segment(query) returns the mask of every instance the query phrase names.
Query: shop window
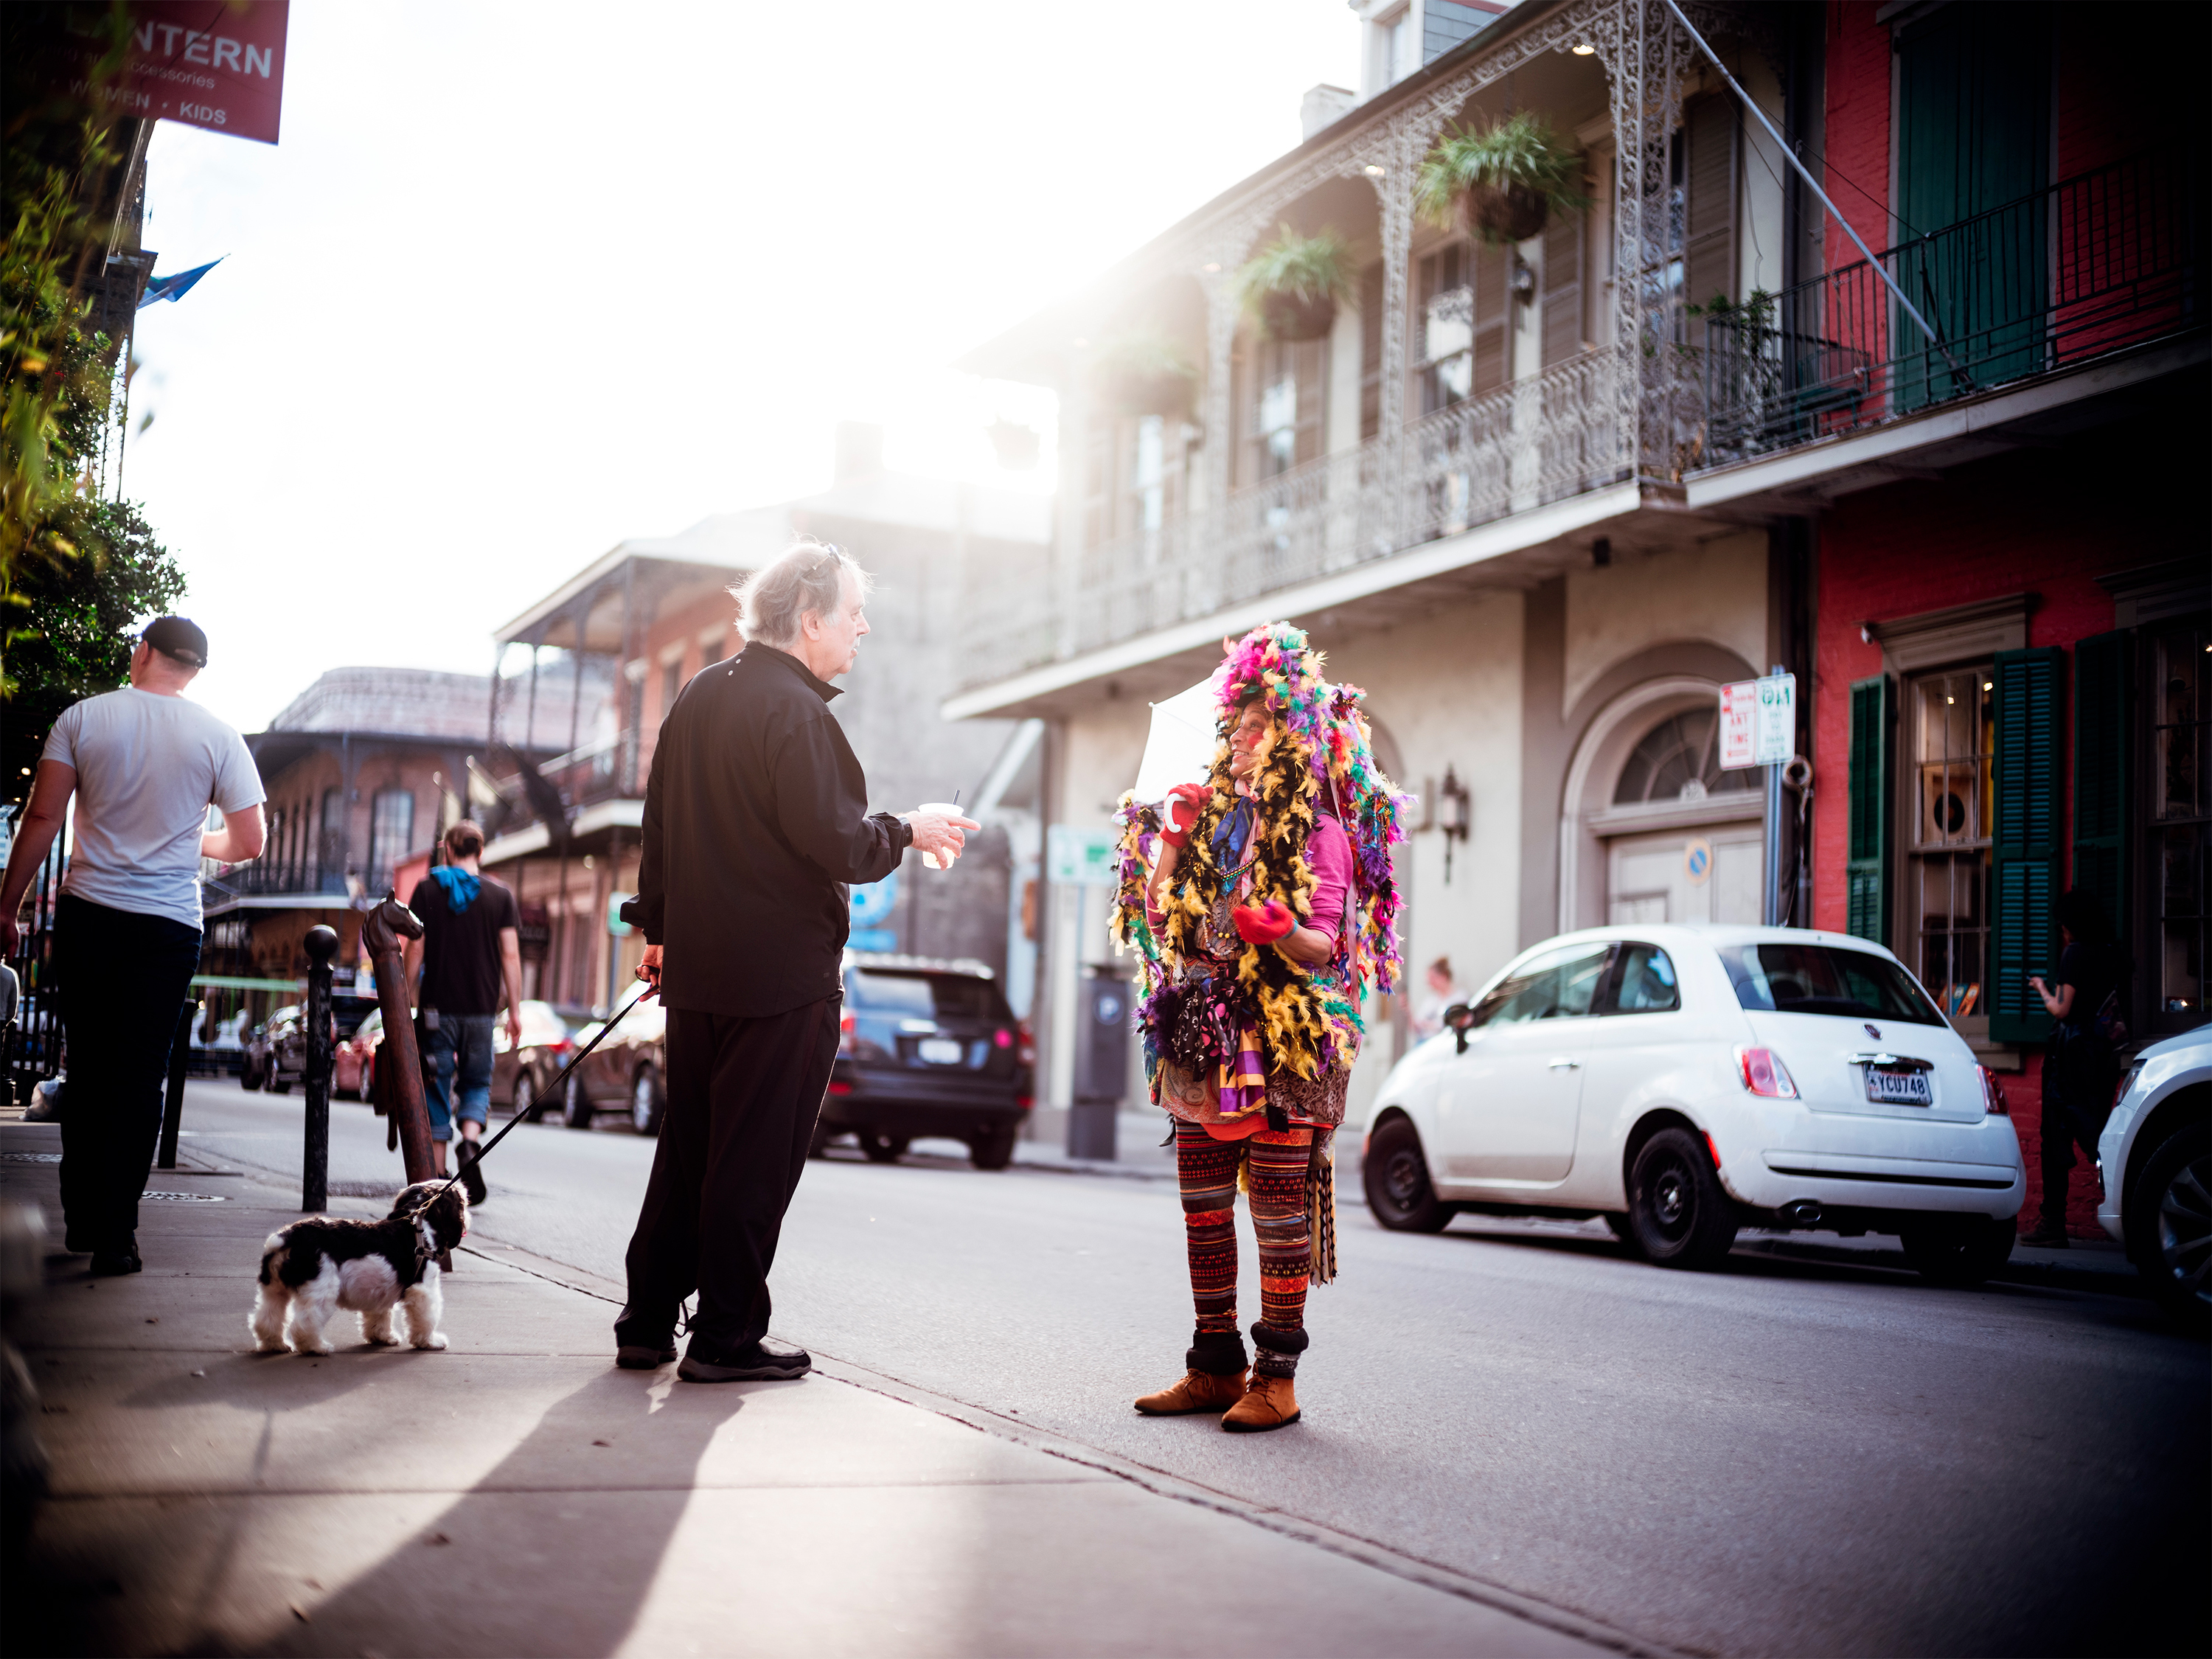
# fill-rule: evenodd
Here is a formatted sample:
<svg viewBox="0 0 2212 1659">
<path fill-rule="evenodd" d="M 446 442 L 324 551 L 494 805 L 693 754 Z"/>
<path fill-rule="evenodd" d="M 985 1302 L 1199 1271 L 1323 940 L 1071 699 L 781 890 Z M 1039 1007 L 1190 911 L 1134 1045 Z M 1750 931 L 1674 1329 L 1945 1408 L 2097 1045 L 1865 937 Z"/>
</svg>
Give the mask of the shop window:
<svg viewBox="0 0 2212 1659">
<path fill-rule="evenodd" d="M 1995 680 L 1987 665 L 1917 678 L 1908 688 L 1906 740 L 1912 814 L 1904 886 L 1911 964 L 1923 982 L 1954 1021 L 1981 1018 L 1988 961 L 1987 890 L 1992 838 Z"/>
<path fill-rule="evenodd" d="M 2204 1008 L 2208 845 L 2212 845 L 2212 787 L 2207 781 L 2208 761 L 2212 761 L 2212 675 L 2208 675 L 2208 630 L 2199 624 L 2165 630 L 2148 640 L 2152 707 L 2149 796 L 2142 867 L 2152 881 L 2155 915 L 2153 1017 L 2159 1030 L 2183 1030 L 2202 1022 Z"/>
</svg>

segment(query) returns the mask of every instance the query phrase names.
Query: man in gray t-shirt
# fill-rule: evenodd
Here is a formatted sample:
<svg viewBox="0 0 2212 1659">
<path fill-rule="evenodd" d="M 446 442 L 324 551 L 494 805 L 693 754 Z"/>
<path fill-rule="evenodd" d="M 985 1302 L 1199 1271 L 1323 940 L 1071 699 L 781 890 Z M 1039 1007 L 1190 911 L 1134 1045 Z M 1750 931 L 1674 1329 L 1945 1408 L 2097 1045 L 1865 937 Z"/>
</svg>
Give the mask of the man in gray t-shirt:
<svg viewBox="0 0 2212 1659">
<path fill-rule="evenodd" d="M 185 617 L 164 617 L 150 625 L 132 655 L 128 687 L 78 702 L 62 713 L 50 732 L 0 886 L 0 951 L 16 954 L 22 899 L 76 799 L 73 843 L 55 913 L 52 966 L 62 1000 L 70 1075 L 63 1108 L 61 1186 L 68 1250 L 91 1253 L 95 1274 L 139 1271 L 136 1213 L 160 1130 L 167 1060 L 201 945 L 200 860 L 240 862 L 258 856 L 265 840 L 264 793 L 252 758 L 237 732 L 180 694 L 206 661 L 205 634 Z M 222 830 L 204 829 L 210 804 L 224 814 Z"/>
</svg>

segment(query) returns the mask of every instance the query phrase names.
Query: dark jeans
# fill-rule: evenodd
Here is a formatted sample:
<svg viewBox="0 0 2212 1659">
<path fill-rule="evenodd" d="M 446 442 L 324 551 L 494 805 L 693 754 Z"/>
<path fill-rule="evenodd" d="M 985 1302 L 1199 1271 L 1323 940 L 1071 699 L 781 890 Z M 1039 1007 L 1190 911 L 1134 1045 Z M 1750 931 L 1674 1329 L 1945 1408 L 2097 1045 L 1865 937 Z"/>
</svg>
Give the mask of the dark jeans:
<svg viewBox="0 0 2212 1659">
<path fill-rule="evenodd" d="M 425 1097 L 433 1141 L 450 1140 L 455 1119 L 475 1121 L 481 1127 L 487 1125 L 494 1062 L 495 1014 L 466 1015 L 440 1012 L 438 1030 L 423 1033 L 424 1052 L 432 1063 L 432 1074 L 426 1081 Z"/>
<path fill-rule="evenodd" d="M 836 1057 L 842 999 L 831 998 L 776 1015 L 750 1019 L 671 1008 L 666 1020 L 667 1094 L 665 1115 L 640 1219 L 627 1254 L 628 1307 L 617 1325 L 618 1340 L 644 1344 L 665 1340 L 680 1304 L 696 1290 L 701 1300 L 692 1328 L 714 1348 L 743 1349 L 767 1334 L 772 1305 L 767 1283 L 786 1210 L 799 1180 Z"/>
<path fill-rule="evenodd" d="M 54 963 L 66 1036 L 68 1071 L 60 1127 L 64 1153 L 59 1176 L 66 1232 L 72 1247 L 97 1250 L 120 1249 L 134 1240 L 138 1202 L 152 1164 L 164 1109 L 167 1070 L 183 1003 L 200 957 L 201 932 L 167 917 L 111 909 L 64 893 L 56 906 Z"/>
</svg>

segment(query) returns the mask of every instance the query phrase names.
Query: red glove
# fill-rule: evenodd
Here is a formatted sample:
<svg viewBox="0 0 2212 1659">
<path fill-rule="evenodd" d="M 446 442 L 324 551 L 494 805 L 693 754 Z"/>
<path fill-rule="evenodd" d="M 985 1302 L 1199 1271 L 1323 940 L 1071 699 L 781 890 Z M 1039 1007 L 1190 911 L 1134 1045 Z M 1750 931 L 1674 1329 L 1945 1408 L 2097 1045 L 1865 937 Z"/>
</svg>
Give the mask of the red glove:
<svg viewBox="0 0 2212 1659">
<path fill-rule="evenodd" d="M 1212 791 L 1210 784 L 1189 783 L 1171 788 L 1165 804 L 1162 837 L 1168 845 L 1180 848 L 1187 845 L 1188 836 L 1200 812 L 1211 802 Z"/>
<path fill-rule="evenodd" d="M 1239 934 L 1248 943 L 1257 945 L 1271 944 L 1288 936 L 1297 926 L 1294 915 L 1279 901 L 1269 899 L 1261 905 L 1239 907 L 1232 910 L 1231 916 Z"/>
</svg>

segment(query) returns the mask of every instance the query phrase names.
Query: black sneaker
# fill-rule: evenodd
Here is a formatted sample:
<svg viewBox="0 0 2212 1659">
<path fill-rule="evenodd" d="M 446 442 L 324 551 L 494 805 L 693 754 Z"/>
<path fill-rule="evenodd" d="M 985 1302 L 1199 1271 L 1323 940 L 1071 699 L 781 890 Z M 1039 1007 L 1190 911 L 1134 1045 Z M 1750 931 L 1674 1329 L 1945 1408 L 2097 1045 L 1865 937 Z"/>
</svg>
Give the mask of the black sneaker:
<svg viewBox="0 0 2212 1659">
<path fill-rule="evenodd" d="M 2023 1248 L 2051 1249 L 2063 1249 L 2068 1248 L 2068 1236 L 2063 1224 L 2046 1219 L 2019 1240 Z"/>
<path fill-rule="evenodd" d="M 463 1138 L 458 1144 L 457 1152 L 460 1181 L 470 1204 L 473 1206 L 486 1202 L 488 1189 L 479 1168 L 480 1156 L 478 1143 Z"/>
<path fill-rule="evenodd" d="M 724 1349 L 696 1334 L 678 1370 L 682 1380 L 696 1382 L 790 1380 L 805 1376 L 812 1364 L 808 1352 L 762 1341 L 743 1349 Z"/>
<path fill-rule="evenodd" d="M 88 1272 L 94 1276 L 117 1276 L 143 1272 L 143 1261 L 133 1241 L 117 1249 L 96 1251 L 92 1254 Z"/>
<path fill-rule="evenodd" d="M 613 1326 L 617 1345 L 617 1364 L 623 1369 L 647 1370 L 677 1360 L 674 1316 L 659 1316 L 636 1314 L 626 1304 Z"/>
<path fill-rule="evenodd" d="M 661 1345 L 623 1344 L 617 1346 L 617 1363 L 621 1369 L 650 1370 L 676 1360 L 678 1352 L 672 1339 Z"/>
</svg>

